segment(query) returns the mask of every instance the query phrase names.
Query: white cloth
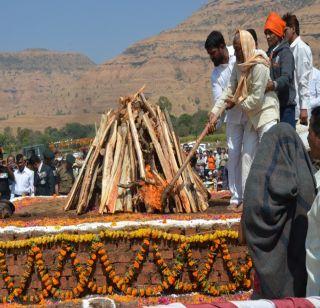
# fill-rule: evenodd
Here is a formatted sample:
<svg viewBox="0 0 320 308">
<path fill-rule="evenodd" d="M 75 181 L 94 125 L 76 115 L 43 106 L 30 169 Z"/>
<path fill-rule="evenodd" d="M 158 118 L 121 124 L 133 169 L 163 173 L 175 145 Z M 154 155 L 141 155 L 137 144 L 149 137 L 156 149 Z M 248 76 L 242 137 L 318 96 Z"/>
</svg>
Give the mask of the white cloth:
<svg viewBox="0 0 320 308">
<path fill-rule="evenodd" d="M 318 171 L 315 176 L 317 185 L 318 193 L 316 197 L 308 214 L 308 228 L 306 240 L 306 266 L 308 275 L 307 290 L 306 292 L 307 296 L 320 296 L 320 193 L 319 189 L 320 185 L 320 171 Z"/>
<path fill-rule="evenodd" d="M 296 119 L 299 119 L 300 113 L 300 109 L 310 109 L 310 91 L 309 87 L 312 73 L 313 62 L 311 49 L 305 42 L 304 43 L 299 35 L 295 40 L 291 43 L 290 48 L 293 54 L 295 63 L 294 81 L 295 81 L 296 96 L 295 100 L 296 104 Z"/>
<path fill-rule="evenodd" d="M 228 177 L 229 189 L 231 193 L 230 203 L 238 204 L 238 205 L 242 203 L 243 199 L 242 187 L 241 170 L 241 156 L 243 139 L 244 131 L 246 125 L 246 121 L 243 121 L 243 123 L 237 124 L 231 123 L 227 123 L 226 131 L 227 139 L 228 152 L 229 156 L 228 167 Z"/>
<path fill-rule="evenodd" d="M 229 60 L 229 64 L 222 64 L 214 68 L 212 73 L 211 80 L 212 85 L 213 105 L 218 101 L 223 92 L 227 87 L 229 83 L 231 75 L 234 65 L 236 62 L 236 58 L 234 54 L 234 49 L 232 46 L 228 46 Z M 226 122 L 229 123 L 240 124 L 244 115 L 242 110 L 239 105 L 234 107 L 226 112 L 227 116 Z"/>
<path fill-rule="evenodd" d="M 316 69 L 318 68 L 313 67 L 312 72 L 312 76 L 310 82 L 310 108 L 311 110 L 315 108 L 316 107 L 320 106 L 320 70 Z"/>
<path fill-rule="evenodd" d="M 23 170 L 21 173 L 18 169 L 14 171 L 15 182 L 14 185 L 14 194 L 19 195 L 28 194 L 32 196 L 34 196 L 34 172 L 25 166 Z"/>
<path fill-rule="evenodd" d="M 231 195 L 230 203 L 240 204 L 242 201 L 241 167 L 241 161 L 242 141 L 245 125 L 247 118 L 239 106 L 236 106 L 226 112 L 227 116 L 226 120 L 227 124 L 226 130 L 227 138 L 227 143 L 229 151 L 228 172 L 228 182 Z M 213 103 L 215 104 L 219 99 L 224 90 L 228 87 L 232 71 L 236 62 L 236 58 L 234 54 L 234 49 L 232 46 L 228 46 L 229 60 L 229 64 L 222 64 L 214 68 L 211 78 L 212 85 Z M 220 160 L 217 156 L 216 167 L 218 170 L 220 166 Z"/>
<path fill-rule="evenodd" d="M 256 131 L 249 121 L 245 128 L 243 140 L 242 162 L 242 190 L 244 193 L 246 181 L 248 177 L 253 160 L 255 156 L 258 145 L 260 143 L 264 133 L 265 133 L 273 126 L 277 124 L 277 120 L 274 120 L 260 127 Z"/>
</svg>

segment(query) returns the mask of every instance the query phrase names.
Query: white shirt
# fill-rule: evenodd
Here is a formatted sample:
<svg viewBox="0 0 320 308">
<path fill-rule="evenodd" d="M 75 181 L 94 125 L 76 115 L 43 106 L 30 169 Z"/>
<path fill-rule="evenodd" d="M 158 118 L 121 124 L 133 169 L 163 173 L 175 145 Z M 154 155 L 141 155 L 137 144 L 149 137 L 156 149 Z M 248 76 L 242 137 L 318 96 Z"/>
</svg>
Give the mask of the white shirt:
<svg viewBox="0 0 320 308">
<path fill-rule="evenodd" d="M 233 46 L 227 46 L 228 51 L 229 55 L 229 60 L 228 64 L 222 64 L 214 68 L 211 77 L 212 88 L 213 102 L 214 106 L 218 100 L 223 92 L 228 86 L 230 79 L 232 71 L 236 62 L 236 58 L 234 54 L 234 50 Z M 240 124 L 243 112 L 239 105 L 227 111 L 227 122 L 229 123 Z"/>
<path fill-rule="evenodd" d="M 299 36 L 291 43 L 290 48 L 293 54 L 295 63 L 295 70 L 294 75 L 296 94 L 295 103 L 296 101 L 296 119 L 298 119 L 300 115 L 300 109 L 310 109 L 310 93 L 309 86 L 311 78 L 312 72 L 313 62 L 312 53 L 310 47 L 304 42 L 302 40 L 300 36 Z"/>
<path fill-rule="evenodd" d="M 320 70 L 316 69 L 318 68 L 313 67 L 312 72 L 312 76 L 310 82 L 310 108 L 311 110 L 315 108 L 316 107 L 320 106 Z"/>
<path fill-rule="evenodd" d="M 320 193 L 319 191 L 316 197 L 308 214 L 308 228 L 306 240 L 306 265 L 308 276 L 307 288 L 307 292 L 306 296 L 320 296 Z M 320 170 L 315 175 L 318 191 L 320 186 Z"/>
<path fill-rule="evenodd" d="M 29 194 L 32 196 L 34 195 L 34 172 L 28 168 L 26 166 L 21 173 L 18 169 L 14 171 L 15 182 L 14 185 L 14 194 L 18 195 Z"/>
</svg>

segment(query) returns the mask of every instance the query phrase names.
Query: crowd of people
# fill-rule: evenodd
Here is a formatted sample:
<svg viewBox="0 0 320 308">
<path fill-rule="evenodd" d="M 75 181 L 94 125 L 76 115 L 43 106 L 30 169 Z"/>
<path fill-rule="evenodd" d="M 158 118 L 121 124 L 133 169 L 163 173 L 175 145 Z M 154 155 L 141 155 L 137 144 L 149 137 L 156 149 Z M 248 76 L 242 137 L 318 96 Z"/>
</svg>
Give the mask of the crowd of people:
<svg viewBox="0 0 320 308">
<path fill-rule="evenodd" d="M 208 187 L 211 187 L 215 190 L 221 189 L 225 190 L 229 189 L 228 186 L 228 149 L 219 147 L 217 147 L 216 150 L 198 150 L 194 156 L 190 161 L 190 163 L 193 168 Z M 186 155 L 188 155 L 192 148 L 186 144 L 182 146 Z"/>
<path fill-rule="evenodd" d="M 267 18 L 264 28 L 266 39 L 269 47 L 267 53 L 259 48 L 255 29 L 239 30 L 234 35 L 233 46 L 226 46 L 223 35 L 218 31 L 213 31 L 206 40 L 205 47 L 215 66 L 212 75 L 212 89 L 214 105 L 210 115 L 210 120 L 213 128 L 218 121 L 219 115 L 222 109 L 226 108 L 227 141 L 229 157 L 228 166 L 228 182 L 232 196 L 229 209 L 241 212 L 243 207 L 243 194 L 248 174 L 258 146 L 264 133 L 279 122 L 285 122 L 296 128 L 297 123 L 301 125 L 307 125 L 311 110 L 320 104 L 320 81 L 318 71 L 313 65 L 311 48 L 300 38 L 299 21 L 295 15 L 287 14 L 282 18 L 277 14 L 273 12 Z"/>
<path fill-rule="evenodd" d="M 6 160 L 0 159 L 0 188 L 1 200 L 12 200 L 13 198 L 25 196 L 42 196 L 67 195 L 71 189 L 75 179 L 75 158 L 72 154 L 68 154 L 63 157 L 61 153 L 57 151 L 55 154 L 49 150 L 43 152 L 43 159 L 34 154 L 28 160 L 23 154 L 9 155 Z"/>
<path fill-rule="evenodd" d="M 320 202 L 318 190 L 320 183 L 320 129 L 320 85 L 319 70 L 314 69 L 311 48 L 301 39 L 299 21 L 295 15 L 287 14 L 281 17 L 273 11 L 267 18 L 263 29 L 269 49 L 265 52 L 259 48 L 256 32 L 252 29 L 239 30 L 235 33 L 232 47 L 227 47 L 222 34 L 218 31 L 213 31 L 206 40 L 205 47 L 215 66 L 212 75 L 212 85 L 214 105 L 210 115 L 211 131 L 216 126 L 222 112 L 226 109 L 227 140 L 228 148 L 228 181 L 232 195 L 228 209 L 242 212 L 241 225 L 241 239 L 247 244 L 255 266 L 255 276 L 254 298 L 264 298 L 271 299 L 291 297 L 320 296 Z M 309 126 L 308 144 L 304 144 L 302 139 L 295 130 L 300 131 L 302 126 Z M 305 149 L 310 147 L 310 153 Z"/>
</svg>

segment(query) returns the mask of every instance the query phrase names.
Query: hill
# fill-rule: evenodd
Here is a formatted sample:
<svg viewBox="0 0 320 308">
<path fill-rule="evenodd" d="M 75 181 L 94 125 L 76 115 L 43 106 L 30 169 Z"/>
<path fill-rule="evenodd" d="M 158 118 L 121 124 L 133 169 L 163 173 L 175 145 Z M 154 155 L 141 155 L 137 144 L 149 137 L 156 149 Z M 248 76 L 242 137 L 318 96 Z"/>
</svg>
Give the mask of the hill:
<svg viewBox="0 0 320 308">
<path fill-rule="evenodd" d="M 130 46 L 119 56 L 101 65 L 95 65 L 87 58 L 78 54 L 56 53 L 43 50 L 29 50 L 13 55 L 0 54 L 0 106 L 4 112 L 3 127 L 9 125 L 23 125 L 24 118 L 28 127 L 32 126 L 32 117 L 44 115 L 44 119 L 37 117 L 35 123 L 39 129 L 52 125 L 61 126 L 69 121 L 83 121 L 87 123 L 95 121 L 105 109 L 116 106 L 119 97 L 134 92 L 144 84 L 148 85 L 146 91 L 153 102 L 157 101 L 160 95 L 168 97 L 173 106 L 172 112 L 177 115 L 184 113 L 192 113 L 200 109 L 209 111 L 211 103 L 210 75 L 213 67 L 203 47 L 207 35 L 214 29 L 222 31 L 230 45 L 234 32 L 239 28 L 252 28 L 257 29 L 260 48 L 266 48 L 263 26 L 266 18 L 271 9 L 277 12 L 281 15 L 289 11 L 294 12 L 299 17 L 302 38 L 312 47 L 315 64 L 320 65 L 320 0 L 273 0 L 269 1 L 247 0 L 210 1 L 199 10 L 176 27 L 168 30 Z M 57 58 L 64 59 L 59 62 Z"/>
</svg>

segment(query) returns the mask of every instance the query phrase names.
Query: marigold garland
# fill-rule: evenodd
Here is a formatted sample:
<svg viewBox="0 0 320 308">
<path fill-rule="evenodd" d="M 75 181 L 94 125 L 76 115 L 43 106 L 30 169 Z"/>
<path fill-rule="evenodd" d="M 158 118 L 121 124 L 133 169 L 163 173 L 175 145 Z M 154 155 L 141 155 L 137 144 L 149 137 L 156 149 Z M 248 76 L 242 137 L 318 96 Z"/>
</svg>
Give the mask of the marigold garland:
<svg viewBox="0 0 320 308">
<path fill-rule="evenodd" d="M 164 231 L 147 228 L 131 231 L 102 231 L 98 234 L 60 234 L 13 241 L 0 241 L 0 271 L 9 295 L 0 299 L 2 303 L 17 301 L 24 303 L 43 303 L 49 297 L 58 300 L 69 300 L 79 298 L 86 294 L 99 294 L 104 295 L 118 293 L 130 296 L 155 296 L 164 293 L 186 293 L 196 291 L 215 296 L 231 293 L 241 289 L 249 289 L 251 285 L 249 277 L 252 261 L 248 255 L 245 263 L 233 264 L 228 248 L 227 241 L 237 239 L 239 233 L 229 230 L 218 230 L 212 233 L 187 236 L 169 233 Z M 138 240 L 142 240 L 141 246 L 134 260 L 123 277 L 117 275 L 104 246 L 104 240 Z M 25 272 L 22 276 L 20 286 L 15 286 L 14 281 L 7 270 L 5 249 L 29 248 Z M 131 286 L 138 276 L 149 253 L 153 254 L 155 263 L 162 277 L 162 282 L 159 286 L 135 287 Z M 231 280 L 229 284 L 217 286 L 209 282 L 209 275 L 212 270 L 215 258 L 220 254 L 225 264 Z M 40 246 L 61 243 L 61 247 L 58 254 L 56 267 L 51 276 L 44 262 Z M 172 268 L 168 266 L 162 257 L 157 244 L 162 240 L 178 243 L 178 246 Z M 77 281 L 76 286 L 71 290 L 64 291 L 60 289 L 60 279 L 67 260 L 71 260 L 71 266 Z M 191 245 L 206 244 L 209 248 L 206 262 L 200 269 L 198 266 L 198 262 L 192 257 Z M 79 243 L 90 243 L 89 257 L 84 265 L 78 260 L 75 247 Z M 42 290 L 35 295 L 26 295 L 33 273 L 37 274 L 41 282 Z M 95 266 L 100 262 L 107 280 L 106 285 L 98 286 L 94 278 Z M 181 277 L 185 266 L 192 273 L 190 283 L 181 282 Z"/>
</svg>

